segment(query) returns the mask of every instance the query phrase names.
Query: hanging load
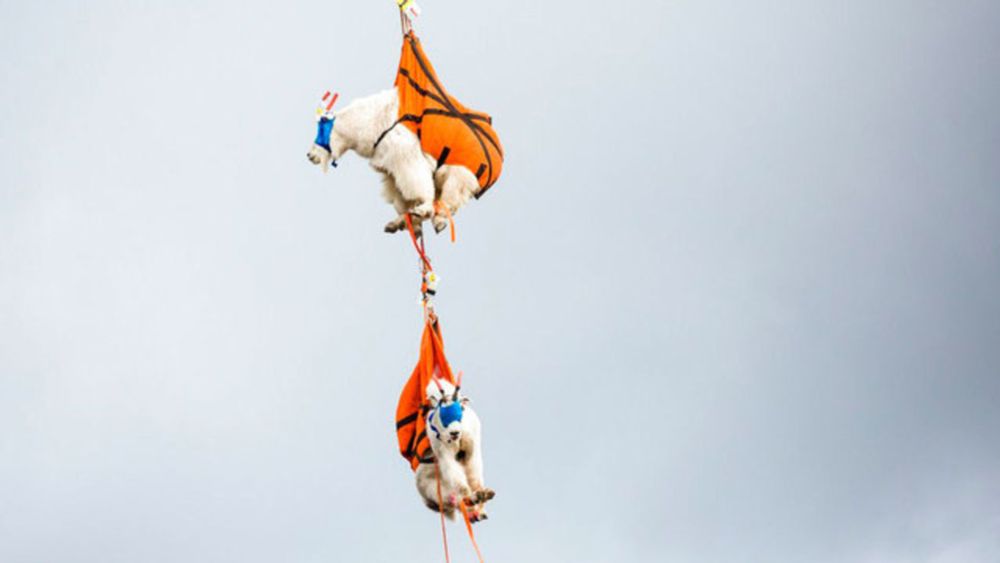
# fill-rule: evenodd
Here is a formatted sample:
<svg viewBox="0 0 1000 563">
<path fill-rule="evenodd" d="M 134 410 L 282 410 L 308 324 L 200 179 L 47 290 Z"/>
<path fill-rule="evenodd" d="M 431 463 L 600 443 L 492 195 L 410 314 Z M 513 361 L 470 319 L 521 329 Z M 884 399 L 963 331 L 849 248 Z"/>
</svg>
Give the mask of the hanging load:
<svg viewBox="0 0 1000 563">
<path fill-rule="evenodd" d="M 398 124 L 403 124 L 420 138 L 423 151 L 437 159 L 439 168 L 443 164 L 464 166 L 475 175 L 481 188 L 475 197 L 479 198 L 499 179 L 502 169 L 504 154 L 498 135 L 492 126 L 492 118 L 487 114 L 469 109 L 447 93 L 422 48 L 420 40 L 410 30 L 405 36 L 395 85 L 398 92 L 399 104 Z"/>
<path fill-rule="evenodd" d="M 455 377 L 445 356 L 439 323 L 429 302 L 429 294 L 425 292 L 425 325 L 418 362 L 402 391 L 396 408 L 396 427 L 399 450 L 415 472 L 417 488 L 429 509 L 440 513 L 446 563 L 449 559 L 445 523 L 446 514 L 450 519 L 457 513 L 461 515 L 473 546 L 481 563 L 483 559 L 472 528 L 473 524 L 487 519 L 484 505 L 495 496 L 495 492 L 483 485 L 480 421 L 465 397 L 459 394 L 462 376 Z M 428 427 L 434 436 L 428 434 Z"/>
</svg>

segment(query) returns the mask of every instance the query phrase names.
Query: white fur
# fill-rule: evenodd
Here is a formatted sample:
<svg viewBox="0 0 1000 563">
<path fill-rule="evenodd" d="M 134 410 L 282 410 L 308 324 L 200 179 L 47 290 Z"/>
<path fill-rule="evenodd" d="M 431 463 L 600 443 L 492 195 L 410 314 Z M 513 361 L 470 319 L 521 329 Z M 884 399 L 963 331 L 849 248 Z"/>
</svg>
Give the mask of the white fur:
<svg viewBox="0 0 1000 563">
<path fill-rule="evenodd" d="M 427 434 L 435 457 L 437 467 L 433 464 L 421 464 L 416 471 L 416 482 L 418 490 L 428 506 L 435 510 L 439 509 L 452 519 L 461 502 L 466 502 L 470 518 L 473 522 L 488 519 L 484 508 L 485 502 L 493 498 L 494 492 L 484 486 L 481 441 L 481 421 L 471 407 L 469 399 L 459 397 L 463 407 L 462 421 L 454 421 L 447 427 L 442 427 L 438 411 L 433 409 L 428 416 Z M 440 381 L 440 389 L 437 383 L 431 382 L 426 390 L 428 399 L 435 408 L 441 402 L 448 404 L 453 401 L 454 387 L 446 381 Z M 431 429 L 432 424 L 439 430 L 440 436 Z M 440 498 L 438 488 L 438 478 L 440 477 Z M 439 506 L 439 497 L 443 502 L 443 506 Z"/>
<path fill-rule="evenodd" d="M 395 232 L 405 227 L 404 214 L 410 213 L 418 224 L 426 219 L 432 219 L 435 230 L 440 231 L 447 226 L 447 213 L 436 213 L 435 202 L 441 202 L 453 215 L 480 191 L 480 186 L 473 173 L 463 166 L 445 165 L 436 170 L 436 158 L 423 152 L 418 138 L 403 124 L 392 127 L 397 118 L 399 103 L 397 89 L 391 89 L 352 102 L 337 113 L 330 139 L 331 152 L 314 144 L 307 155 L 314 164 L 322 165 L 325 172 L 331 161 L 336 162 L 346 151 L 351 151 L 368 160 L 371 166 L 383 176 L 383 196 L 395 209 L 397 217 L 384 226 L 387 232 Z M 376 140 L 391 127 L 392 128 L 375 149 Z"/>
</svg>

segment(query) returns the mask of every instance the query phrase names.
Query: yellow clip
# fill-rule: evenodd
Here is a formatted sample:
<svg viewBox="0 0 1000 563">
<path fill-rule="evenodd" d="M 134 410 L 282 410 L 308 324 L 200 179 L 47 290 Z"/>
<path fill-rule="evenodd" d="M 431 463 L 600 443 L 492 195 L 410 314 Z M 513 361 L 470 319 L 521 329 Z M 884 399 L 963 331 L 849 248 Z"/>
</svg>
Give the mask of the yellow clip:
<svg viewBox="0 0 1000 563">
<path fill-rule="evenodd" d="M 421 9 L 415 0 L 397 0 L 397 4 L 405 16 L 411 20 L 414 20 L 421 15 Z"/>
</svg>

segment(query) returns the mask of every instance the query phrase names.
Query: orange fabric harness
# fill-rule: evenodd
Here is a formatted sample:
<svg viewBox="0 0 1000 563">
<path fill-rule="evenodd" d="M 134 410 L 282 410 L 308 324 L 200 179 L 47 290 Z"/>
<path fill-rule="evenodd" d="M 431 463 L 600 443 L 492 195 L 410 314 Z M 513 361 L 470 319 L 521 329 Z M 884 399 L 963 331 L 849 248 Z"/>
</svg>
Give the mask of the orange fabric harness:
<svg viewBox="0 0 1000 563">
<path fill-rule="evenodd" d="M 475 175 L 481 188 L 476 198 L 482 195 L 495 184 L 501 174 L 504 156 L 499 137 L 492 126 L 492 118 L 487 114 L 470 110 L 448 94 L 423 50 L 419 40 L 412 31 L 405 35 L 395 84 L 399 99 L 399 118 L 392 127 L 402 124 L 419 137 L 423 151 L 437 158 L 439 167 L 443 164 L 464 166 Z M 390 128 L 375 142 L 376 148 L 388 132 Z"/>
<path fill-rule="evenodd" d="M 416 470 L 420 463 L 434 463 L 434 458 L 426 432 L 426 423 L 425 390 L 434 378 L 439 378 L 457 386 L 457 382 L 445 356 L 439 322 L 425 324 L 421 345 L 419 360 L 401 394 L 396 409 L 396 427 L 399 451 L 410 463 L 412 469 Z"/>
</svg>

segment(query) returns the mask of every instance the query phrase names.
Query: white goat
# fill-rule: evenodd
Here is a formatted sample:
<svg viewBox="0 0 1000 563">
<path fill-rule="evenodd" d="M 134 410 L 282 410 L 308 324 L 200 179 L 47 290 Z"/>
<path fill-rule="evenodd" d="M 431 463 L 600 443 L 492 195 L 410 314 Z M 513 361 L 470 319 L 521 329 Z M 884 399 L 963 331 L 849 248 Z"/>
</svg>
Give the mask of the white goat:
<svg viewBox="0 0 1000 563">
<path fill-rule="evenodd" d="M 427 506 L 435 511 L 440 511 L 452 519 L 461 502 L 465 502 L 470 521 L 477 522 L 488 518 L 484 508 L 486 502 L 495 496 L 494 492 L 484 486 L 481 441 L 481 421 L 470 406 L 469 398 L 461 397 L 447 380 L 429 384 L 425 394 L 433 407 L 427 415 L 427 433 L 436 463 L 421 463 L 416 470 L 416 485 Z"/>
<path fill-rule="evenodd" d="M 397 217 L 385 224 L 385 231 L 392 233 L 405 228 L 405 214 L 409 213 L 415 220 L 414 227 L 419 228 L 423 220 L 431 219 L 436 231 L 441 232 L 448 224 L 448 214 L 454 214 L 480 191 L 480 185 L 473 173 L 463 166 L 445 165 L 438 167 L 435 158 L 423 152 L 419 139 L 406 126 L 395 126 L 399 105 L 398 91 L 394 88 L 373 95 L 355 100 L 339 111 L 334 112 L 328 147 L 314 143 L 307 155 L 310 161 L 327 171 L 330 164 L 337 165 L 337 160 L 349 150 L 368 160 L 371 166 L 383 176 L 383 198 L 395 208 Z M 446 207 L 446 211 L 435 206 L 435 201 Z"/>
</svg>

